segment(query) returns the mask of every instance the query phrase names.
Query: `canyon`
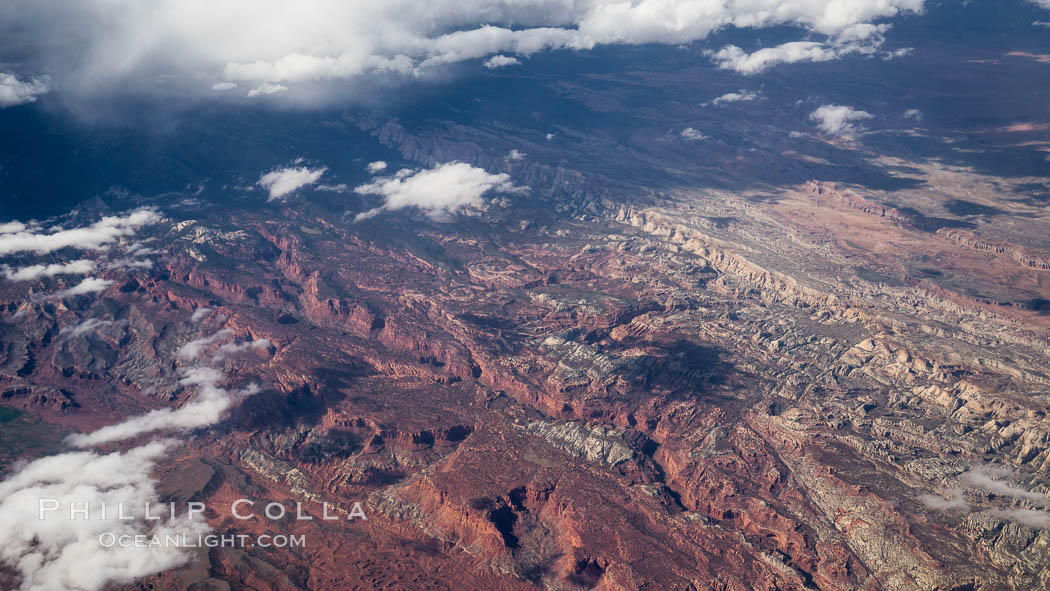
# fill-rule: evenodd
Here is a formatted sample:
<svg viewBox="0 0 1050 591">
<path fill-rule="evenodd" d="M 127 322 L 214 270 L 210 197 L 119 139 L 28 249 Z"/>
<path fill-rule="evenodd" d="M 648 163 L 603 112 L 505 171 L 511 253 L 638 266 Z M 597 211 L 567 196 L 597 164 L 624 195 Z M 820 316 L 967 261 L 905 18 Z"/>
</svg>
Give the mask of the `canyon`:
<svg viewBox="0 0 1050 591">
<path fill-rule="evenodd" d="M 880 191 L 858 185 L 816 181 L 770 190 L 682 189 L 625 203 L 593 198 L 546 208 L 540 191 L 527 198 L 493 197 L 447 224 L 394 214 L 354 224 L 334 197 L 317 197 L 270 211 L 204 209 L 192 217 L 170 212 L 134 237 L 158 250 L 151 267 L 106 270 L 111 285 L 99 294 L 40 300 L 31 283 L 3 283 L 0 333 L 1 404 L 22 413 L 8 423 L 28 434 L 1 458 L 6 472 L 20 459 L 60 449 L 62 434 L 89 431 L 147 411 L 190 404 L 197 391 L 180 383 L 180 347 L 225 328 L 234 343 L 265 341 L 270 345 L 215 357 L 229 384 L 259 383 L 258 393 L 238 399 L 222 422 L 199 430 L 157 465 L 157 485 L 162 503 L 203 502 L 215 534 L 304 534 L 304 548 L 198 548 L 189 563 L 117 589 L 441 589 L 940 590 L 1048 589 L 1050 530 L 1009 518 L 1010 511 L 1042 512 L 1050 502 L 1048 388 L 1050 270 L 1046 214 L 1021 200 L 1030 178 L 1006 185 L 963 169 L 930 165 L 917 189 Z M 361 500 L 367 521 L 238 520 L 225 509 L 239 497 L 320 512 L 324 503 L 344 513 Z M 1010 470 L 1016 497 L 965 475 L 987 464 Z M 521 175 L 536 187 L 572 182 L 564 173 L 541 167 Z M 958 487 L 964 501 L 941 510 L 935 500 Z M 964 193 L 970 209 L 996 207 L 999 214 L 976 217 L 957 203 Z M 3 586 L 15 585 L 16 574 L 0 569 Z M 402 143 L 389 125 L 376 133 Z M 69 331 L 91 319 L 91 331 Z"/>
</svg>

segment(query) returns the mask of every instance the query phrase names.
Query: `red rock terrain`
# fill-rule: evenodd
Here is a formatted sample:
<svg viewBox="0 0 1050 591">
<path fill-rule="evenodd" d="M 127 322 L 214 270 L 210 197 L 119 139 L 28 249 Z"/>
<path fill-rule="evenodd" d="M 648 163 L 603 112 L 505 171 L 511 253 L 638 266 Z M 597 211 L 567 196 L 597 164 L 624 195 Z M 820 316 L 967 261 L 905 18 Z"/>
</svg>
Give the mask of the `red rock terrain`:
<svg viewBox="0 0 1050 591">
<path fill-rule="evenodd" d="M 165 501 L 205 501 L 216 533 L 303 533 L 306 547 L 201 549 L 190 564 L 128 586 L 140 589 L 472 589 L 717 590 L 1038 589 L 1050 586 L 1047 530 L 1010 522 L 989 511 L 1019 502 L 970 486 L 967 512 L 935 512 L 918 498 L 956 484 L 960 473 L 993 460 L 1017 470 L 1027 490 L 1047 492 L 1050 440 L 1046 401 L 1049 317 L 1035 301 L 1050 297 L 1050 273 L 1037 263 L 1042 245 L 1015 246 L 1012 236 L 980 238 L 974 229 L 941 229 L 920 209 L 911 213 L 854 189 L 811 183 L 760 206 L 750 195 L 678 195 L 666 203 L 571 216 L 523 218 L 527 211 L 493 205 L 484 216 L 442 226 L 388 218 L 370 228 L 344 223 L 322 206 L 287 208 L 279 217 L 259 213 L 166 220 L 150 230 L 163 250 L 152 271 L 110 272 L 116 283 L 100 295 L 29 304 L 24 287 L 5 283 L 1 401 L 60 430 L 87 431 L 151 409 L 186 404 L 196 392 L 178 385 L 174 352 L 187 342 L 228 326 L 238 340 L 268 338 L 273 348 L 223 360 L 229 383 L 259 382 L 263 390 L 239 402 L 223 422 L 190 438 L 156 475 Z M 324 502 L 344 512 L 360 501 L 368 521 L 236 521 L 226 510 L 238 497 L 302 507 L 318 516 Z M 89 335 L 70 338 L 59 331 L 91 317 L 108 323 Z M 213 310 L 197 323 L 189 316 L 204 307 Z M 41 454 L 19 449 L 4 459 Z"/>
</svg>

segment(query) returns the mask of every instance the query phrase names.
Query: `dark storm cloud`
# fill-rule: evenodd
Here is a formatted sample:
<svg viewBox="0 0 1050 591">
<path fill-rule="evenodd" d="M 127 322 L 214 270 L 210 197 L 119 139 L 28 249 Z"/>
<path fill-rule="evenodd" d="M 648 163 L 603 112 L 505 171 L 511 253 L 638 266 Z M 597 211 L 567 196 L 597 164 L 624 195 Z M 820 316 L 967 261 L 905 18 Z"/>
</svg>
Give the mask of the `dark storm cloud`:
<svg viewBox="0 0 1050 591">
<path fill-rule="evenodd" d="M 0 11 L 0 31 L 17 51 L 24 81 L 43 74 L 51 75 L 59 92 L 85 96 L 126 90 L 262 97 L 288 94 L 316 83 L 378 73 L 415 76 L 441 64 L 487 58 L 489 66 L 508 65 L 538 51 L 554 49 L 588 49 L 605 44 L 683 43 L 704 39 L 713 32 L 729 27 L 762 28 L 782 25 L 797 26 L 823 37 L 825 41 L 797 41 L 748 53 L 729 45 L 715 54 L 720 65 L 750 74 L 783 62 L 833 59 L 851 53 L 875 51 L 888 27 L 878 21 L 923 10 L 923 0 L 754 0 L 748 2 L 721 0 L 441 0 L 423 3 L 406 0 L 306 0 L 292 3 L 275 0 L 162 0 L 144 3 L 127 0 L 8 0 Z"/>
</svg>

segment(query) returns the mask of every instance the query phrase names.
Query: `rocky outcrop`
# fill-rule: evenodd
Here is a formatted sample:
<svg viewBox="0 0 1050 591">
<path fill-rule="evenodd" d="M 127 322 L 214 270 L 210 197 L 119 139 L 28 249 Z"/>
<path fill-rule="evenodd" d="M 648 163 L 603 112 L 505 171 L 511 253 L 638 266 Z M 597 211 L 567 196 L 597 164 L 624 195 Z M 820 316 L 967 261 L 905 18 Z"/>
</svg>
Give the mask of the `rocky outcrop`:
<svg viewBox="0 0 1050 591">
<path fill-rule="evenodd" d="M 543 438 L 555 446 L 577 457 L 582 457 L 589 461 L 615 466 L 634 457 L 635 452 L 619 438 L 619 432 L 609 431 L 601 427 L 589 428 L 581 424 L 569 421 L 555 422 L 534 421 L 527 425 L 526 432 Z"/>
<path fill-rule="evenodd" d="M 995 254 L 1007 254 L 1015 261 L 1026 267 L 1041 270 L 1050 270 L 1050 255 L 1032 252 L 1020 246 L 980 238 L 974 233 L 970 231 L 956 228 L 943 228 L 938 230 L 937 234 L 958 242 L 976 250 L 988 252 Z"/>
<path fill-rule="evenodd" d="M 629 207 L 569 219 L 522 219 L 520 210 L 495 205 L 472 223 L 492 225 L 484 232 L 404 221 L 404 240 L 360 232 L 306 201 L 275 220 L 252 211 L 233 219 L 200 219 L 163 230 L 179 241 L 152 270 L 114 277 L 116 287 L 94 298 L 58 303 L 28 301 L 27 286 L 2 284 L 6 312 L 0 325 L 1 401 L 81 431 L 157 408 L 179 406 L 197 393 L 178 380 L 187 361 L 173 359 L 179 346 L 225 327 L 240 337 L 265 337 L 275 344 L 272 356 L 222 359 L 231 387 L 255 381 L 262 391 L 238 401 L 224 422 L 198 432 L 158 468 L 158 478 L 181 498 L 201 498 L 217 508 L 241 497 L 306 506 L 315 516 L 327 502 L 342 519 L 356 500 L 367 506 L 368 524 L 242 522 L 218 511 L 208 519 L 217 532 L 309 532 L 305 549 L 208 554 L 184 582 L 226 576 L 242 588 L 262 587 L 263 573 L 286 573 L 273 588 L 423 588 L 434 582 L 461 589 L 824 589 L 891 589 L 1040 588 L 1049 575 L 1040 554 L 1048 534 L 1016 510 L 1043 511 L 1034 495 L 1010 496 L 971 486 L 964 490 L 965 511 L 939 511 L 928 495 L 963 486 L 961 474 L 991 460 L 1017 471 L 1010 485 L 1039 493 L 1049 487 L 1050 433 L 1046 411 L 1047 327 L 1036 308 L 1002 312 L 961 293 L 978 280 L 966 275 L 1009 247 L 949 243 L 977 238 L 947 231 L 933 238 L 923 219 L 854 190 L 816 184 L 785 193 L 783 206 L 729 194 L 671 195 L 658 207 Z M 916 246 L 926 239 L 969 257 L 942 278 Z M 447 157 L 447 146 L 401 136 L 391 126 L 375 132 L 413 154 Z M 71 340 L 61 330 L 89 319 L 105 323 Z M 1036 281 L 1022 289 L 1042 295 L 1039 273 L 1010 269 Z M 168 574 L 154 588 L 193 588 Z M 827 224 L 828 212 L 860 228 Z M 205 477 L 185 468 L 193 460 L 207 466 Z"/>
</svg>

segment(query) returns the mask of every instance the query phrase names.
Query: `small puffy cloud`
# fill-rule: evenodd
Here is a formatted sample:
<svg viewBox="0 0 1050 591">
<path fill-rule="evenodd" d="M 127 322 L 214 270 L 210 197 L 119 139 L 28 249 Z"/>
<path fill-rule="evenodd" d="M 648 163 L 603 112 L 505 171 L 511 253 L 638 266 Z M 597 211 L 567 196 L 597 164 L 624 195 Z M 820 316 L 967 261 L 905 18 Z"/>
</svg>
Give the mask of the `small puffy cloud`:
<svg viewBox="0 0 1050 591">
<path fill-rule="evenodd" d="M 840 31 L 831 39 L 831 43 L 838 48 L 851 52 L 873 53 L 875 48 L 871 46 L 856 46 L 851 44 L 864 43 L 871 43 L 876 47 L 884 41 L 884 34 L 892 27 L 888 24 L 877 25 L 865 22 L 857 22 L 846 27 Z"/>
<path fill-rule="evenodd" d="M 917 121 L 921 121 L 923 116 L 921 111 L 918 109 L 907 109 L 903 114 L 904 119 L 911 119 Z"/>
<path fill-rule="evenodd" d="M 184 386 L 196 386 L 199 392 L 193 400 L 176 409 L 170 408 L 159 409 L 126 420 L 118 424 L 106 426 L 87 434 L 75 434 L 68 437 L 67 442 L 76 447 L 88 447 L 123 440 L 143 434 L 164 430 L 188 431 L 217 423 L 235 401 L 258 392 L 258 387 L 253 384 L 241 391 L 231 391 L 218 385 L 227 378 L 223 371 L 210 367 L 195 367 L 184 371 L 179 383 Z"/>
<path fill-rule="evenodd" d="M 367 172 L 371 174 L 376 174 L 386 169 L 388 165 L 386 161 L 373 161 L 368 164 L 366 168 Z"/>
<path fill-rule="evenodd" d="M 711 56 L 720 69 L 728 69 L 747 75 L 757 74 L 775 65 L 783 63 L 830 61 L 838 56 L 835 51 L 822 43 L 809 41 L 796 41 L 782 44 L 775 47 L 763 48 L 749 54 L 735 45 L 725 46 L 720 50 L 711 54 Z"/>
<path fill-rule="evenodd" d="M 84 279 L 76 285 L 70 288 L 51 294 L 47 299 L 62 299 L 74 296 L 95 293 L 103 291 L 113 284 L 113 281 L 92 277 Z"/>
<path fill-rule="evenodd" d="M 753 101 L 762 97 L 759 93 L 742 89 L 738 92 L 732 92 L 724 94 L 711 100 L 710 103 L 704 103 L 703 106 L 709 105 L 715 105 L 738 102 Z"/>
<path fill-rule="evenodd" d="M 327 169 L 323 167 L 314 169 L 303 167 L 288 167 L 279 169 L 263 174 L 257 183 L 261 187 L 267 190 L 269 194 L 268 201 L 280 199 L 301 188 L 318 182 Z"/>
<path fill-rule="evenodd" d="M 344 183 L 340 183 L 338 184 L 320 184 L 315 187 L 317 191 L 337 193 L 343 193 L 347 192 L 349 187 Z"/>
<path fill-rule="evenodd" d="M 847 136 L 858 129 L 853 122 L 874 118 L 870 113 L 847 106 L 835 105 L 823 105 L 810 114 L 809 118 L 817 123 L 818 128 L 828 135 Z"/>
<path fill-rule="evenodd" d="M 516 149 L 511 149 L 506 158 L 506 159 L 514 161 L 518 161 L 522 160 L 526 158 L 527 154 L 524 153 Z"/>
<path fill-rule="evenodd" d="M 1046 9 L 1050 10 L 1050 0 L 1030 0 L 1036 5 Z"/>
<path fill-rule="evenodd" d="M 1007 479 L 1012 479 L 1017 477 L 1016 473 L 1007 468 L 988 465 L 982 465 L 976 467 L 960 476 L 960 481 L 966 485 L 981 489 L 998 495 L 1015 497 L 1042 504 L 1050 504 L 1050 498 L 1041 493 L 1028 490 L 1011 484 Z"/>
<path fill-rule="evenodd" d="M 212 310 L 211 308 L 207 307 L 198 307 L 193 313 L 190 318 L 190 322 L 197 323 L 204 319 Z"/>
<path fill-rule="evenodd" d="M 146 242 L 153 241 L 150 238 L 149 240 L 133 243 L 126 248 L 124 252 L 129 256 L 143 256 L 155 254 L 159 254 L 160 251 L 150 247 L 145 246 Z"/>
<path fill-rule="evenodd" d="M 105 266 L 107 270 L 119 270 L 150 269 L 154 266 L 152 260 L 142 259 L 138 259 L 127 257 L 110 260 L 106 262 Z"/>
<path fill-rule="evenodd" d="M 1050 528 L 1050 512 L 1027 509 L 1010 509 L 1006 510 L 992 510 L 991 513 L 1003 519 L 1035 529 Z"/>
<path fill-rule="evenodd" d="M 10 222 L 0 223 L 0 234 L 6 234 L 11 233 L 25 231 L 28 227 L 25 223 L 18 221 L 12 221 Z"/>
<path fill-rule="evenodd" d="M 28 80 L 20 80 L 13 74 L 0 72 L 0 108 L 11 107 L 36 101 L 38 96 L 47 93 L 51 88 L 50 80 L 46 78 L 32 78 Z"/>
<path fill-rule="evenodd" d="M 383 211 L 414 207 L 418 208 L 434 219 L 445 219 L 463 207 L 480 203 L 482 197 L 488 192 L 521 192 L 521 188 L 515 187 L 506 173 L 491 174 L 484 170 L 462 162 L 451 162 L 426 170 L 403 169 L 393 176 L 378 177 L 371 183 L 356 187 L 355 192 L 366 195 L 378 195 L 384 197 L 385 203 L 381 207 L 359 214 L 356 219 L 360 220 L 372 217 Z"/>
<path fill-rule="evenodd" d="M 240 343 L 229 343 L 221 345 L 211 359 L 216 362 L 241 353 L 249 351 L 268 351 L 272 345 L 270 340 L 263 338 L 253 340 Z"/>
<path fill-rule="evenodd" d="M 164 430 L 187 431 L 217 423 L 232 404 L 242 398 L 258 392 L 258 386 L 253 384 L 242 390 L 232 391 L 219 386 L 227 377 L 223 371 L 214 367 L 196 365 L 180 371 L 182 375 L 179 383 L 183 386 L 194 386 L 198 388 L 197 396 L 179 408 L 164 408 L 130 418 L 120 423 L 103 427 L 91 433 L 70 435 L 66 441 L 75 447 L 88 447 L 123 440 L 143 434 Z M 191 362 L 197 360 L 207 348 L 232 336 L 232 331 L 226 327 L 208 336 L 188 342 L 177 351 L 176 360 Z M 249 350 L 269 350 L 271 343 L 268 339 L 258 339 L 247 342 L 221 345 L 211 359 L 212 362 L 219 362 L 231 355 Z"/>
<path fill-rule="evenodd" d="M 225 328 L 216 332 L 209 336 L 193 340 L 180 347 L 176 354 L 176 358 L 182 360 L 193 360 L 200 356 L 203 351 L 213 344 L 226 339 L 233 335 L 232 330 Z M 196 311 L 191 321 L 196 317 Z"/>
<path fill-rule="evenodd" d="M 75 261 L 45 265 L 36 265 L 15 269 L 5 266 L 3 268 L 3 274 L 9 281 L 29 281 L 44 277 L 52 277 L 58 275 L 84 275 L 92 273 L 96 270 L 96 264 L 90 260 L 83 259 Z"/>
<path fill-rule="evenodd" d="M 928 508 L 940 511 L 967 511 L 971 508 L 965 499 L 963 489 L 959 488 L 944 489 L 940 494 L 924 494 L 919 496 L 918 500 L 922 502 Z"/>
<path fill-rule="evenodd" d="M 86 334 L 98 332 L 101 329 L 113 325 L 114 321 L 105 320 L 101 320 L 94 318 L 88 318 L 75 325 L 65 327 L 60 330 L 60 335 L 69 338 L 75 338 Z"/>
<path fill-rule="evenodd" d="M 894 59 L 908 56 L 914 53 L 914 47 L 906 47 L 904 48 L 899 48 L 895 50 L 887 52 L 882 54 L 882 59 L 886 61 Z"/>
<path fill-rule="evenodd" d="M 249 91 L 246 96 L 251 98 L 276 94 L 288 91 L 288 87 L 284 85 L 275 83 L 264 83 L 250 90 Z"/>
<path fill-rule="evenodd" d="M 709 138 L 707 135 L 691 127 L 687 127 L 678 134 L 683 138 L 689 141 L 697 141 Z"/>
<path fill-rule="evenodd" d="M 119 238 L 133 234 L 139 227 L 159 221 L 160 217 L 153 209 L 141 209 L 124 216 L 107 216 L 89 227 L 66 229 L 57 229 L 47 234 L 27 228 L 0 234 L 0 255 L 22 252 L 33 252 L 39 254 L 46 254 L 64 248 L 71 248 L 83 250 L 101 250 Z"/>
<path fill-rule="evenodd" d="M 483 62 L 483 67 L 490 69 L 495 69 L 515 65 L 519 65 L 521 62 L 516 58 L 503 55 L 496 55 Z"/>
<path fill-rule="evenodd" d="M 762 48 L 750 53 L 734 45 L 728 45 L 716 52 L 707 52 L 719 68 L 733 70 L 745 75 L 758 74 L 778 64 L 805 62 L 822 62 L 837 59 L 852 54 L 871 55 L 877 52 L 885 40 L 884 33 L 889 30 L 889 25 L 875 25 L 868 23 L 858 22 L 843 28 L 825 42 L 809 41 L 791 41 L 772 47 Z M 886 58 L 899 57 L 908 53 L 896 53 L 887 54 Z"/>
<path fill-rule="evenodd" d="M 547 141 L 551 141 L 555 136 L 556 135 L 552 133 L 548 133 L 544 136 Z"/>
<path fill-rule="evenodd" d="M 228 82 L 220 82 L 212 85 L 211 88 L 213 91 L 217 91 L 221 92 L 231 90 L 237 88 L 238 85 L 236 83 Z"/>
</svg>

